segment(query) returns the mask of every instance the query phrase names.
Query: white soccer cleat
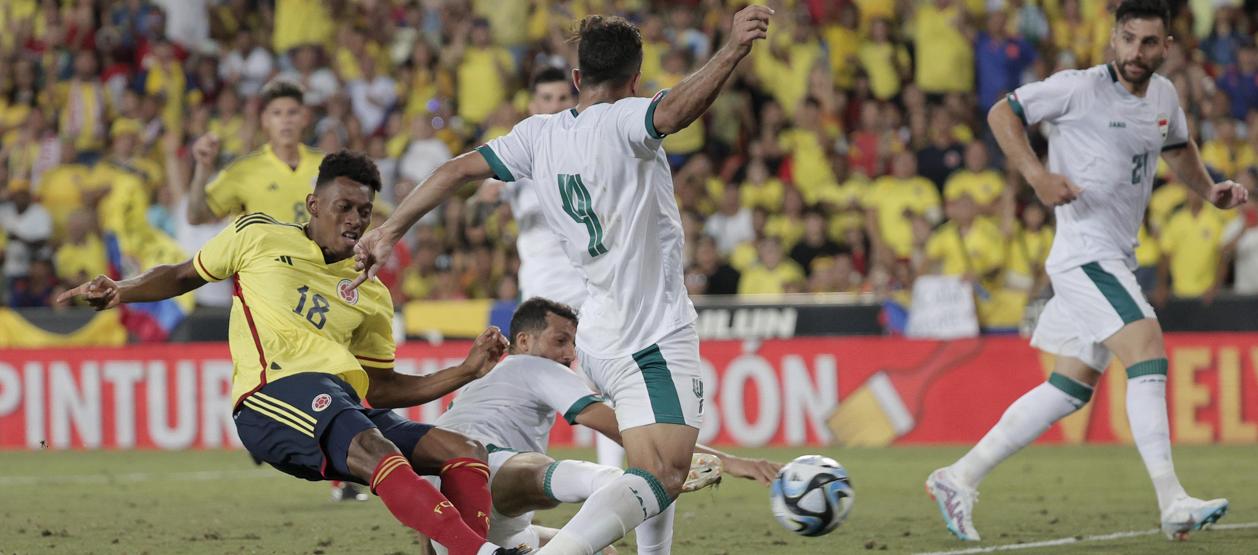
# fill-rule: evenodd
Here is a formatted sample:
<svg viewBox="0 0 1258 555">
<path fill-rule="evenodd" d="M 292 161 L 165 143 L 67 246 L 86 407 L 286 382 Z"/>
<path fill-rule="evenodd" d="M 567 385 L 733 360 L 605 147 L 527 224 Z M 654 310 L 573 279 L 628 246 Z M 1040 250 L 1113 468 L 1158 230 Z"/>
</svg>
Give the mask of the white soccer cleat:
<svg viewBox="0 0 1258 555">
<path fill-rule="evenodd" d="M 980 535 L 974 527 L 972 519 L 973 506 L 978 501 L 978 493 L 975 489 L 961 485 L 952 474 L 948 467 L 935 470 L 927 479 L 926 488 L 929 495 L 935 500 L 949 531 L 959 539 L 966 541 L 980 541 Z"/>
<path fill-rule="evenodd" d="M 1229 508 L 1229 503 L 1227 499 L 1220 498 L 1207 501 L 1189 497 L 1184 497 L 1177 500 L 1161 514 L 1161 528 L 1168 540 L 1177 540 L 1181 541 L 1187 539 L 1189 532 L 1208 528 L 1224 516 Z"/>
<path fill-rule="evenodd" d="M 704 453 L 695 453 L 692 457 L 692 464 L 682 489 L 683 493 L 693 492 L 715 484 L 719 484 L 722 476 L 722 463 L 717 456 Z"/>
</svg>

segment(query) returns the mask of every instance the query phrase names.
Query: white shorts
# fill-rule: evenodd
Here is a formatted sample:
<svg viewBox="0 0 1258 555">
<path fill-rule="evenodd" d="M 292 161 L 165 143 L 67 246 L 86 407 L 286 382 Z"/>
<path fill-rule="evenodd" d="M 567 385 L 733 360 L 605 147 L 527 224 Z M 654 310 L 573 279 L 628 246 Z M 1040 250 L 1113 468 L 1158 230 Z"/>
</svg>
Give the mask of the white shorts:
<svg viewBox="0 0 1258 555">
<path fill-rule="evenodd" d="M 603 359 L 581 352 L 579 358 L 583 370 L 597 388 L 613 404 L 620 430 L 658 423 L 681 424 L 700 429 L 702 422 L 704 388 L 700 370 L 699 341 L 694 325 L 690 324 L 671 333 L 657 343 L 629 356 L 611 359 Z"/>
<path fill-rule="evenodd" d="M 1079 359 L 1095 370 L 1102 371 L 1108 366 L 1112 354 L 1102 343 L 1128 324 L 1145 318 L 1156 318 L 1155 312 L 1146 299 L 1133 273 L 1122 261 L 1109 260 L 1089 263 L 1060 273 L 1049 274 L 1054 295 L 1047 303 L 1037 322 L 1031 341 L 1032 346 L 1050 353 Z"/>
</svg>

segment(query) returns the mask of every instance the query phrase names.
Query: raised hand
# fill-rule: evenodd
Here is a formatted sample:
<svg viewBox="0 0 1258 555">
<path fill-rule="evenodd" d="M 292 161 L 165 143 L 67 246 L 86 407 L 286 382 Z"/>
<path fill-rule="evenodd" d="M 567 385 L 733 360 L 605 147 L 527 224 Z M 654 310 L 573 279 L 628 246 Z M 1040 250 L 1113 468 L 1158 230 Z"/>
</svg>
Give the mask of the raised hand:
<svg viewBox="0 0 1258 555">
<path fill-rule="evenodd" d="M 482 377 L 491 371 L 505 354 L 509 345 L 507 340 L 498 327 L 490 326 L 476 338 L 471 351 L 465 360 L 463 365 L 475 369 L 477 378 Z"/>
<path fill-rule="evenodd" d="M 391 257 L 395 241 L 389 239 L 381 228 L 377 227 L 364 234 L 354 246 L 355 270 L 362 272 L 350 285 L 351 289 L 355 288 L 364 282 L 376 276 L 381 268 Z"/>
<path fill-rule="evenodd" d="M 1079 198 L 1084 191 L 1063 175 L 1046 172 L 1037 178 L 1028 180 L 1040 201 L 1047 206 L 1057 206 L 1067 204 Z"/>
<path fill-rule="evenodd" d="M 91 280 L 74 288 L 64 292 L 57 296 L 55 302 L 60 305 L 68 303 L 72 299 L 80 297 L 86 299 L 95 310 L 100 311 L 116 307 L 120 302 L 120 296 L 117 283 L 104 275 L 99 275 Z"/>
<path fill-rule="evenodd" d="M 192 146 L 192 152 L 195 163 L 205 168 L 212 168 L 217 160 L 220 149 L 220 139 L 213 133 L 206 133 L 197 139 Z"/>
<path fill-rule="evenodd" d="M 751 5 L 737 12 L 734 16 L 729 40 L 729 44 L 744 55 L 749 52 L 754 41 L 766 39 L 770 18 L 775 12 L 768 7 L 757 5 Z"/>
<path fill-rule="evenodd" d="M 1230 180 L 1224 182 L 1214 184 L 1209 191 L 1207 200 L 1216 207 L 1222 209 L 1230 209 L 1245 204 L 1248 200 L 1248 190 L 1242 185 Z"/>
</svg>

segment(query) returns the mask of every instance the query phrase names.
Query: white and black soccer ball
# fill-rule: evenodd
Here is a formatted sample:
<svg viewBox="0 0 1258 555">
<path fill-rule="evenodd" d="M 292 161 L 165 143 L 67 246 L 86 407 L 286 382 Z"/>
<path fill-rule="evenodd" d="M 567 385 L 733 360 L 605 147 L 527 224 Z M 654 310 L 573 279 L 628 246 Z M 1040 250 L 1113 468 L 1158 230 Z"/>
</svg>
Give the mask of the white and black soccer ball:
<svg viewBox="0 0 1258 555">
<path fill-rule="evenodd" d="M 824 535 L 836 529 L 847 517 L 854 503 L 854 491 L 846 469 L 834 459 L 818 455 L 808 455 L 797 458 L 783 467 L 771 486 L 771 505 L 774 515 L 782 526 L 797 534 L 810 537 Z"/>
</svg>

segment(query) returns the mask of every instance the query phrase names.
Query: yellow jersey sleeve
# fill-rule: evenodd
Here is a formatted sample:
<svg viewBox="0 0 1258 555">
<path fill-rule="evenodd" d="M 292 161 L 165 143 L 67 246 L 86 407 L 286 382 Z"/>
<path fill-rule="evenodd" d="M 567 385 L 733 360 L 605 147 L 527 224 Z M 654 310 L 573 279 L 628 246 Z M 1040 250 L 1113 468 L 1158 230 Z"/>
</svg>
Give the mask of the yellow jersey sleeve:
<svg viewBox="0 0 1258 555">
<path fill-rule="evenodd" d="M 251 233 L 246 230 L 254 223 L 266 223 L 270 218 L 261 214 L 249 214 L 239 218 L 207 242 L 195 255 L 193 263 L 195 269 L 202 278 L 210 282 L 222 281 L 236 274 L 242 267 L 248 251 L 252 248 Z"/>
<path fill-rule="evenodd" d="M 373 309 L 353 333 L 349 347 L 350 351 L 363 367 L 393 369 L 396 346 L 393 337 L 393 310 L 391 298 L 386 291 L 374 292 L 366 300 L 373 304 Z M 377 285 L 383 291 L 383 285 L 377 281 L 370 285 Z"/>
<path fill-rule="evenodd" d="M 222 217 L 239 210 L 243 206 L 244 202 L 240 195 L 238 184 L 241 177 L 241 171 L 238 163 L 232 163 L 222 170 L 216 176 L 206 187 L 205 192 L 207 204 L 211 212 L 217 216 Z"/>
</svg>

